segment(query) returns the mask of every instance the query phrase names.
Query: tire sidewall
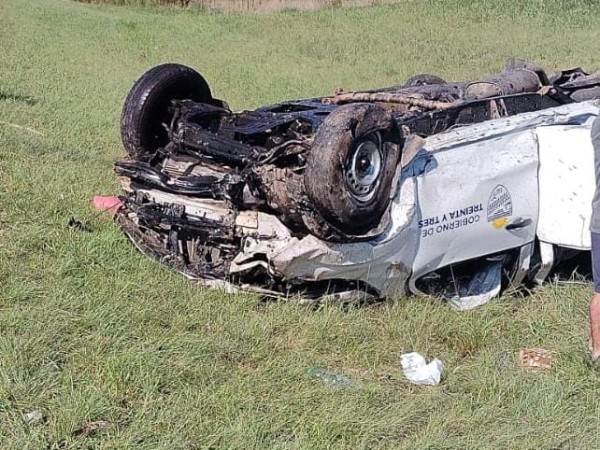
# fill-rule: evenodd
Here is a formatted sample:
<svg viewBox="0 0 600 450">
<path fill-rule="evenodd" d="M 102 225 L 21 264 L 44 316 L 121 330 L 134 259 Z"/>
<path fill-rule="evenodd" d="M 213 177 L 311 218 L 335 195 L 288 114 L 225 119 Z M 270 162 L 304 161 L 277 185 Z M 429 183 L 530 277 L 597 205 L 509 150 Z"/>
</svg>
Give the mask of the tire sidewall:
<svg viewBox="0 0 600 450">
<path fill-rule="evenodd" d="M 152 154 L 159 148 L 168 142 L 166 130 L 161 129 L 162 124 L 170 121 L 168 110 L 172 100 L 177 99 L 181 100 L 188 99 L 203 102 L 212 102 L 212 94 L 204 78 L 196 71 L 184 65 L 170 63 L 157 66 L 144 73 L 136 82 L 130 91 L 124 103 L 121 118 L 121 135 L 124 146 L 131 157 L 135 159 Z"/>
<path fill-rule="evenodd" d="M 405 82 L 404 87 L 415 87 L 429 85 L 438 85 L 447 83 L 445 80 L 438 76 L 430 74 L 419 74 L 411 77 Z"/>
<path fill-rule="evenodd" d="M 329 223 L 345 233 L 356 235 L 364 234 L 377 225 L 390 202 L 389 194 L 401 153 L 401 136 L 390 113 L 375 104 L 351 104 L 342 106 L 330 114 L 318 130 L 307 163 L 307 169 L 305 173 L 305 183 L 309 198 L 320 215 Z M 346 182 L 346 168 L 350 157 L 364 138 L 375 131 L 380 131 L 382 144 L 382 170 L 379 183 L 376 187 L 374 197 L 364 203 L 352 195 Z"/>
</svg>

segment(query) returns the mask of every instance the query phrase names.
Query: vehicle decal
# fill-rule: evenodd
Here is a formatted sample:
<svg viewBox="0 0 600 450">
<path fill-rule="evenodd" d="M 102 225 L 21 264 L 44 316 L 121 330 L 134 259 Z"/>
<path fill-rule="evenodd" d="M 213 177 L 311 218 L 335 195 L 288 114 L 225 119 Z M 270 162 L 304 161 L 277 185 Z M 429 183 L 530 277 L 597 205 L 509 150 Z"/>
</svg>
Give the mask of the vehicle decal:
<svg viewBox="0 0 600 450">
<path fill-rule="evenodd" d="M 494 228 L 499 229 L 503 228 L 512 214 L 512 198 L 507 188 L 502 185 L 497 185 L 492 191 L 489 198 L 487 208 L 487 220 L 491 223 Z"/>
<path fill-rule="evenodd" d="M 484 211 L 483 204 L 479 203 L 462 208 L 449 211 L 440 215 L 424 219 L 419 221 L 418 225 L 421 230 L 421 237 L 426 237 L 456 229 L 479 222 L 480 218 L 480 214 L 479 213 Z"/>
</svg>

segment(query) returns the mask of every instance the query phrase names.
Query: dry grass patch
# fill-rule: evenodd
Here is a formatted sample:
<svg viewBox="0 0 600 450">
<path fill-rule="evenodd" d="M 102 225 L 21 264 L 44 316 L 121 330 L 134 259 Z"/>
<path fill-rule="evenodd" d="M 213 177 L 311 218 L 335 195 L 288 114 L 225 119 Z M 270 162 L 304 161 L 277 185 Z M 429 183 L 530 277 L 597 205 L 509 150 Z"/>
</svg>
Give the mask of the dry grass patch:
<svg viewBox="0 0 600 450">
<path fill-rule="evenodd" d="M 373 6 L 410 1 L 412 0 L 75 0 L 85 3 L 93 3 L 100 4 L 105 3 L 121 5 L 164 6 L 170 6 L 192 8 L 199 8 L 209 10 L 229 12 L 272 12 L 286 10 L 296 10 L 301 11 L 322 9 L 327 8 L 350 7 Z"/>
</svg>

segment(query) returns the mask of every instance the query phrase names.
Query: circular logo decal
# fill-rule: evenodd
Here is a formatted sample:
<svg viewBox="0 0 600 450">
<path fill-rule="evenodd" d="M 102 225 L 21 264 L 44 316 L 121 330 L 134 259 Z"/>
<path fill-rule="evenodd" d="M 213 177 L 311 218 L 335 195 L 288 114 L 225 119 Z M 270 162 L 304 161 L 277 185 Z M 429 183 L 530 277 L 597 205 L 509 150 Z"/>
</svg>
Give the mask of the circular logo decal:
<svg viewBox="0 0 600 450">
<path fill-rule="evenodd" d="M 512 200 L 508 189 L 502 185 L 497 185 L 492 191 L 489 198 L 487 208 L 487 220 L 496 228 L 501 228 L 506 224 L 508 217 L 512 215 Z"/>
</svg>

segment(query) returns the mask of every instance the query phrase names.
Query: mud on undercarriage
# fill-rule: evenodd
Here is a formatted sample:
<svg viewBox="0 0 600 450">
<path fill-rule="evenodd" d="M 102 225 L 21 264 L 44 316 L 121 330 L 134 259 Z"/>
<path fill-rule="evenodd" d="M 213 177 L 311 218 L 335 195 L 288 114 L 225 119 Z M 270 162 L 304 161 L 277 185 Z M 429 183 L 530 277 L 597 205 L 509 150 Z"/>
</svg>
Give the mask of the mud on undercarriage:
<svg viewBox="0 0 600 450">
<path fill-rule="evenodd" d="M 579 69 L 563 71 L 548 78 L 540 67 L 521 61 L 511 61 L 504 71 L 480 81 L 450 84 L 429 75 L 414 76 L 406 85 L 357 93 L 336 92 L 334 96 L 293 101 L 238 113 L 231 112 L 226 103 L 213 97 L 206 81 L 194 70 L 177 64 L 165 64 L 149 70 L 135 83 L 125 102 L 121 123 L 123 143 L 130 157 L 114 164 L 125 191 L 117 221 L 125 232 L 142 251 L 190 276 L 207 280 L 221 280 L 239 285 L 260 286 L 259 291 L 286 294 L 301 292 L 307 297 L 328 292 L 360 290 L 378 296 L 378 290 L 358 279 L 329 279 L 320 281 L 297 278 L 276 263 L 271 242 L 295 241 L 310 237 L 334 246 L 340 243 L 365 243 L 378 237 L 389 224 L 389 204 L 397 195 L 402 167 L 421 149 L 425 138 L 460 127 L 598 97 L 600 73 L 590 75 Z M 247 260 L 246 246 L 262 247 Z"/>
</svg>

